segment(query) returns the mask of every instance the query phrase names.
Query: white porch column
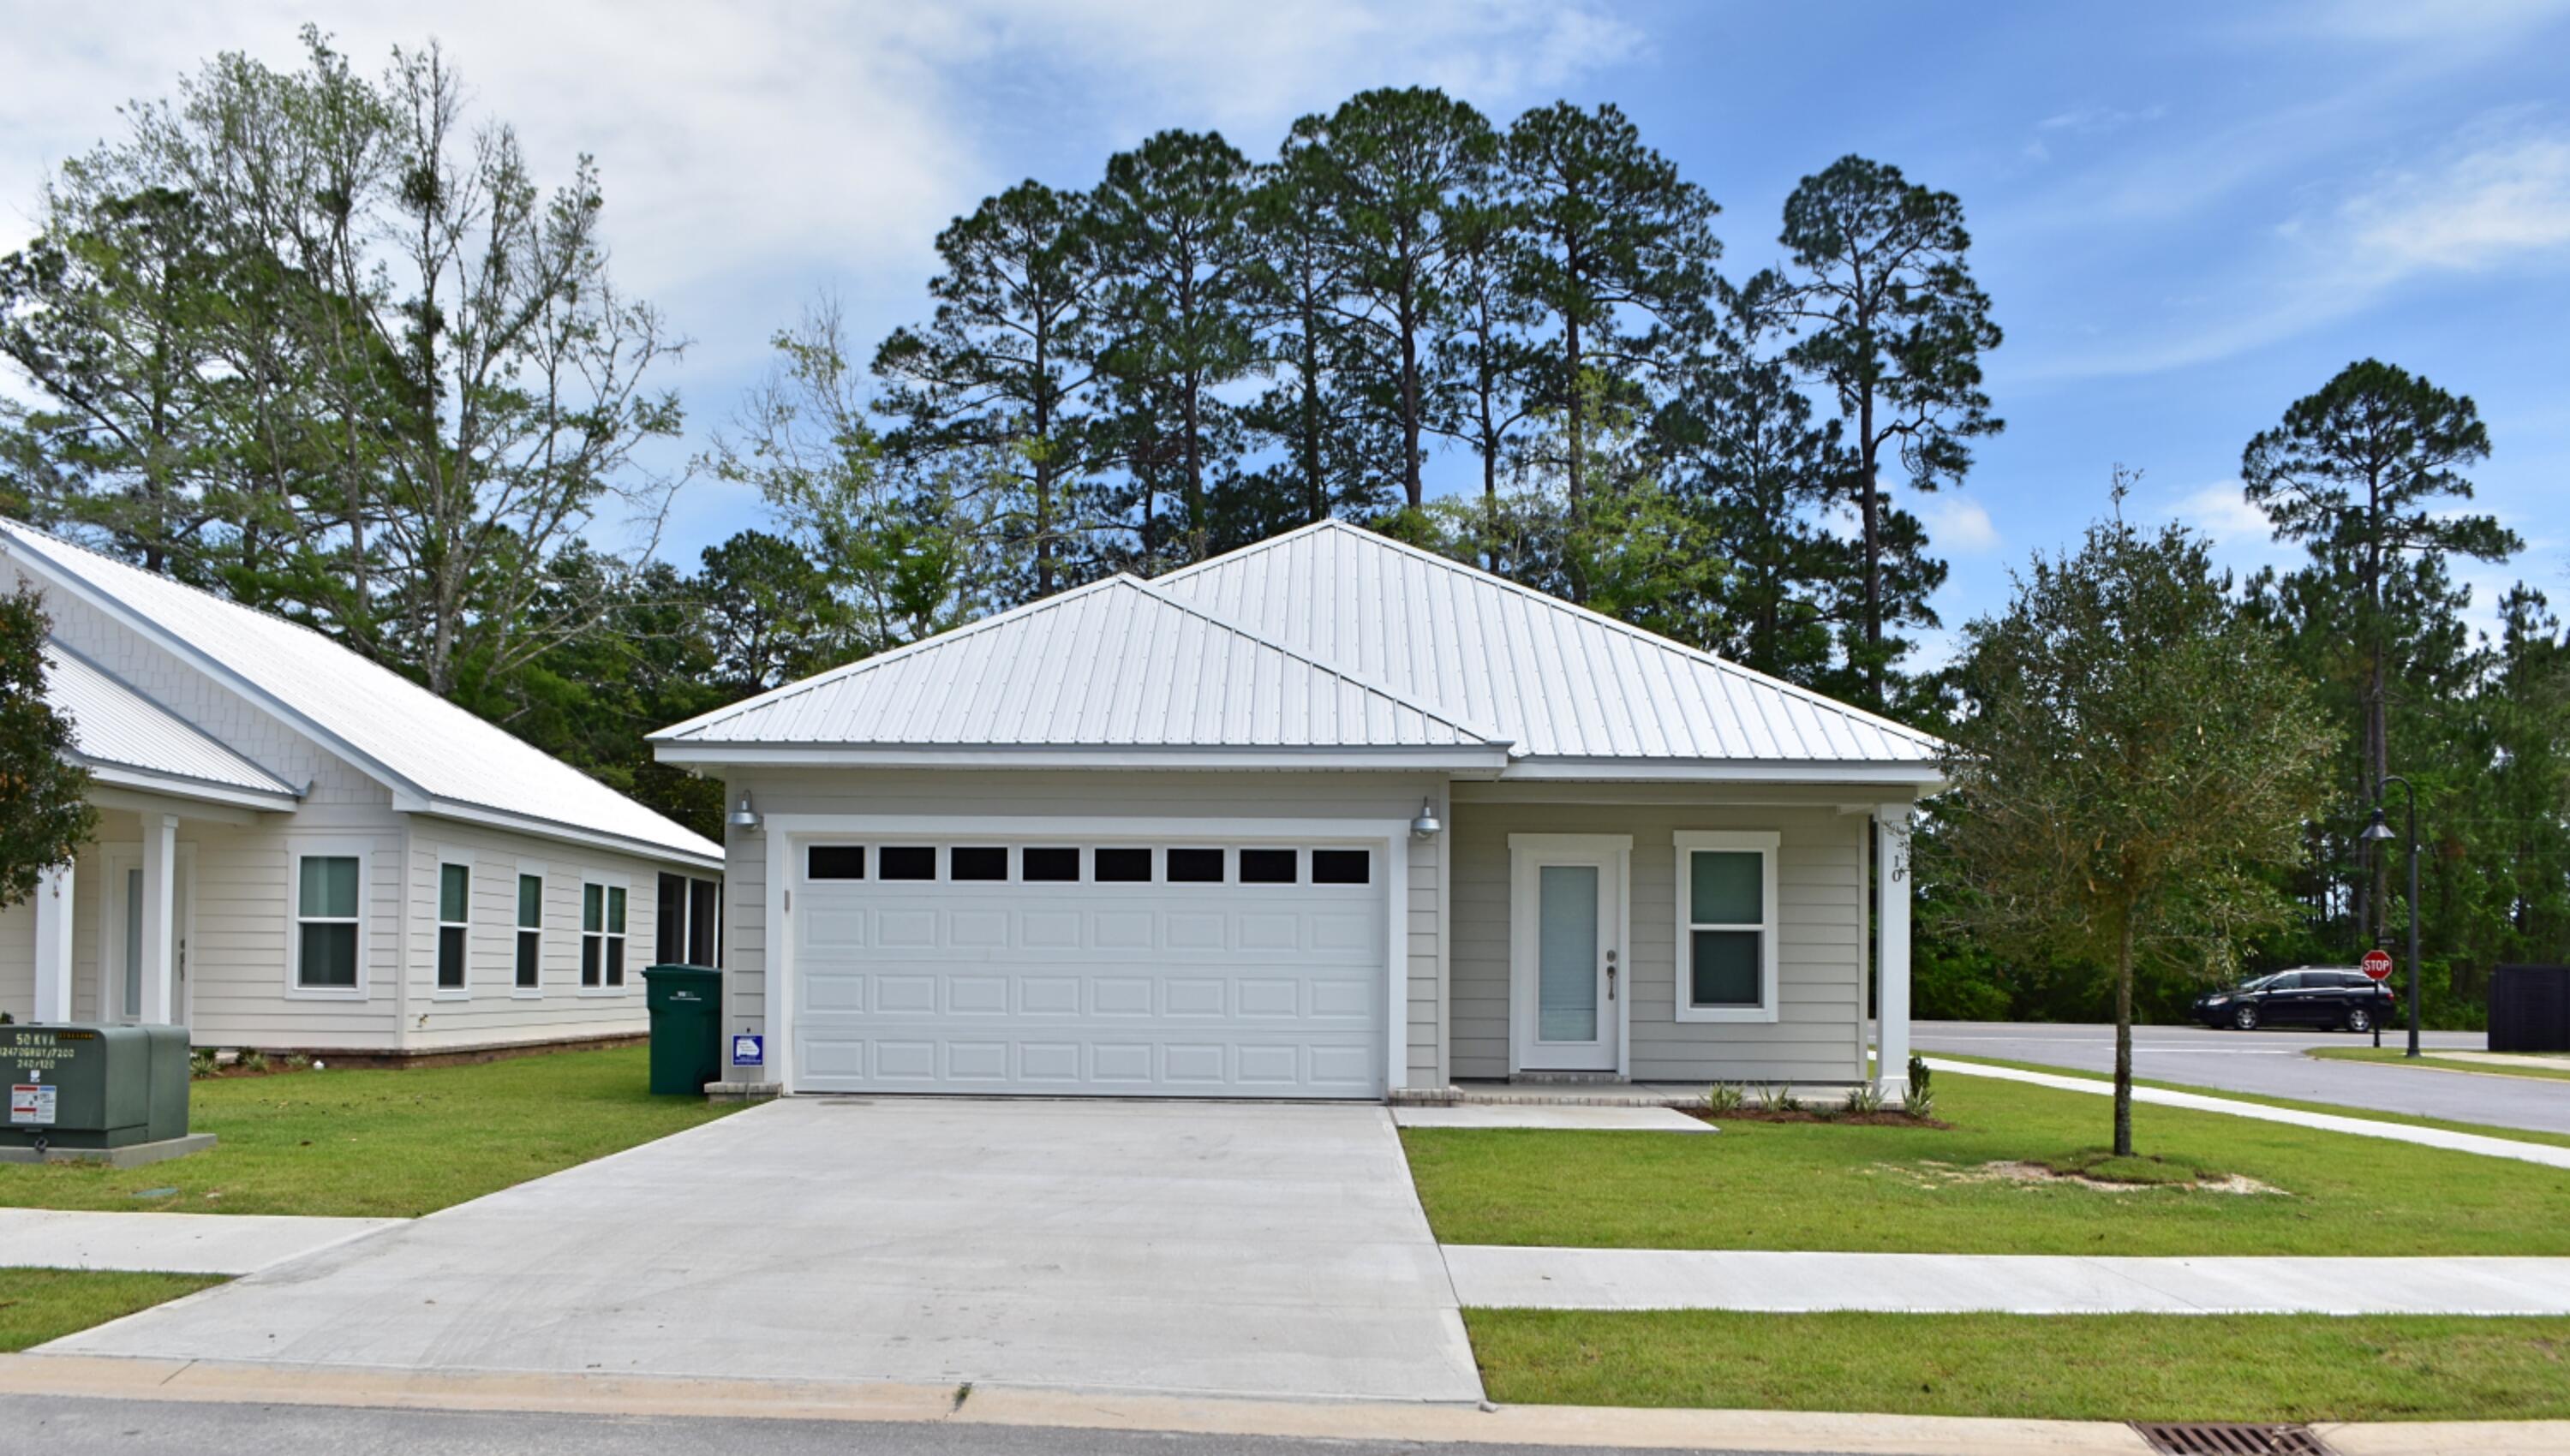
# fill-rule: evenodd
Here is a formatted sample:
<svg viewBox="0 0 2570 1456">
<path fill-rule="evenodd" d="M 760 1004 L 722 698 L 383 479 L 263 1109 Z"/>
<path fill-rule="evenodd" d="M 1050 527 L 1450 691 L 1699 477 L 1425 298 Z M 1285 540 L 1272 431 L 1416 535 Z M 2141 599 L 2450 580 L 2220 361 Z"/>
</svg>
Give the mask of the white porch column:
<svg viewBox="0 0 2570 1456">
<path fill-rule="evenodd" d="M 76 912 L 74 864 L 68 862 L 42 872 L 34 899 L 36 931 L 33 1021 L 40 1023 L 60 1023 L 72 1020 L 74 981 L 74 939 Z"/>
<path fill-rule="evenodd" d="M 176 934 L 174 921 L 178 816 L 144 814 L 143 821 L 141 996 L 138 1019 L 146 1024 L 171 1024 L 177 1020 L 175 960 Z"/>
<path fill-rule="evenodd" d="M 1878 805 L 1874 817 L 1881 831 L 1878 877 L 1879 892 L 1878 1082 L 1888 1094 L 1898 1095 L 1908 1084 L 1907 1072 L 1911 1051 L 1911 974 L 1913 882 L 1910 872 L 1910 840 L 1914 807 L 1907 803 Z"/>
</svg>

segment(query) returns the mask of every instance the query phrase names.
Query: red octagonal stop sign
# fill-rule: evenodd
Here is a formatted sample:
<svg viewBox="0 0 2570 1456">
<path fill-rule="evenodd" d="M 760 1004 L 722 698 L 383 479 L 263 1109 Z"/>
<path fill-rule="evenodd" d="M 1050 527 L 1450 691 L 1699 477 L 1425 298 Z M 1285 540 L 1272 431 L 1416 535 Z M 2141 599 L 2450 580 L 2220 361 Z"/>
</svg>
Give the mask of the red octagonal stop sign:
<svg viewBox="0 0 2570 1456">
<path fill-rule="evenodd" d="M 2391 955 L 2380 947 L 2366 951 L 2360 961 L 2360 968 L 2371 979 L 2378 982 L 2386 980 L 2392 971 L 2393 963 Z"/>
</svg>

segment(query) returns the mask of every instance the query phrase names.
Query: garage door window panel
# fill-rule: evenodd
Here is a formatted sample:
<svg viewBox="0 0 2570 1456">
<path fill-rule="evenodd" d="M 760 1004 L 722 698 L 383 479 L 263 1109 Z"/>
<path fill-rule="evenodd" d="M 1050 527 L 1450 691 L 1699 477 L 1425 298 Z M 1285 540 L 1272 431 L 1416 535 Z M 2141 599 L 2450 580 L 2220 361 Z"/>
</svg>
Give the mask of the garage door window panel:
<svg viewBox="0 0 2570 1456">
<path fill-rule="evenodd" d="M 1002 846 L 956 846 L 949 850 L 949 880 L 956 882 L 1008 882 L 1009 850 Z"/>
<path fill-rule="evenodd" d="M 862 880 L 866 878 L 867 852 L 862 845 L 813 845 L 808 848 L 806 859 L 806 879 L 813 882 Z"/>
<path fill-rule="evenodd" d="M 1221 884 L 1225 881 L 1224 851 L 1218 848 L 1172 848 L 1166 851 L 1166 881 L 1172 884 Z"/>
<path fill-rule="evenodd" d="M 1132 847 L 1099 847 L 1093 853 L 1094 879 L 1097 883 L 1118 884 L 1146 884 L 1152 881 L 1152 851 L 1146 848 Z"/>
<path fill-rule="evenodd" d="M 1776 856 L 1779 837 L 1771 832 L 1696 832 L 1676 834 L 1676 1018 L 1681 1021 L 1773 1021 L 1778 1019 L 1778 995 Z"/>
<path fill-rule="evenodd" d="M 1070 847 L 1031 847 L 1022 850 L 1021 880 L 1028 883 L 1077 883 L 1079 879 L 1080 850 Z"/>
<path fill-rule="evenodd" d="M 931 882 L 936 880 L 938 855 L 934 846 L 882 846 L 877 853 L 879 878 L 887 882 Z"/>
<path fill-rule="evenodd" d="M 1312 853 L 1312 883 L 1316 885 L 1363 885 L 1371 883 L 1371 852 L 1363 849 L 1314 849 Z"/>
<path fill-rule="evenodd" d="M 1292 849 L 1264 848 L 1244 848 L 1239 852 L 1241 884 L 1290 885 L 1299 882 L 1299 852 Z"/>
</svg>

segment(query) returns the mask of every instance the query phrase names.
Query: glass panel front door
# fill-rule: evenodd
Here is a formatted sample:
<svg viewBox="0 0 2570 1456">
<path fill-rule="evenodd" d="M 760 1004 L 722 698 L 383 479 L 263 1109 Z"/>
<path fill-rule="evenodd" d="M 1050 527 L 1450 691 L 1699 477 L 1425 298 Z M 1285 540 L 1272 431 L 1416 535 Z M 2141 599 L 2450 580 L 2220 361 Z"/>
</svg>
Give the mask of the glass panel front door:
<svg viewBox="0 0 2570 1456">
<path fill-rule="evenodd" d="M 1587 865 L 1543 865 L 1538 872 L 1537 1039 L 1546 1042 L 1591 1043 L 1597 1039 L 1599 1016 L 1598 867 Z"/>
</svg>

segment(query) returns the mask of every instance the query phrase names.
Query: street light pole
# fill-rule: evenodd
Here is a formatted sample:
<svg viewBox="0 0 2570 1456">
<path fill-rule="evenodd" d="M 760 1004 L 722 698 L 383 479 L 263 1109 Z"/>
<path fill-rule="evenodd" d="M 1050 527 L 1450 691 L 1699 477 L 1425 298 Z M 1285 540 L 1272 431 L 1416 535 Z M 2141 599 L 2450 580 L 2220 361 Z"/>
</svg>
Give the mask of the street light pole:
<svg viewBox="0 0 2570 1456">
<path fill-rule="evenodd" d="M 2401 776 L 2387 775 L 2378 783 L 2371 825 L 2362 833 L 2365 840 L 2380 843 L 2393 838 L 2385 823 L 2381 801 L 2389 786 L 2397 783 L 2403 791 L 2406 814 L 2407 865 L 2407 1041 L 2405 1060 L 2420 1057 L 2419 920 L 2417 809 L 2415 786 Z"/>
</svg>

